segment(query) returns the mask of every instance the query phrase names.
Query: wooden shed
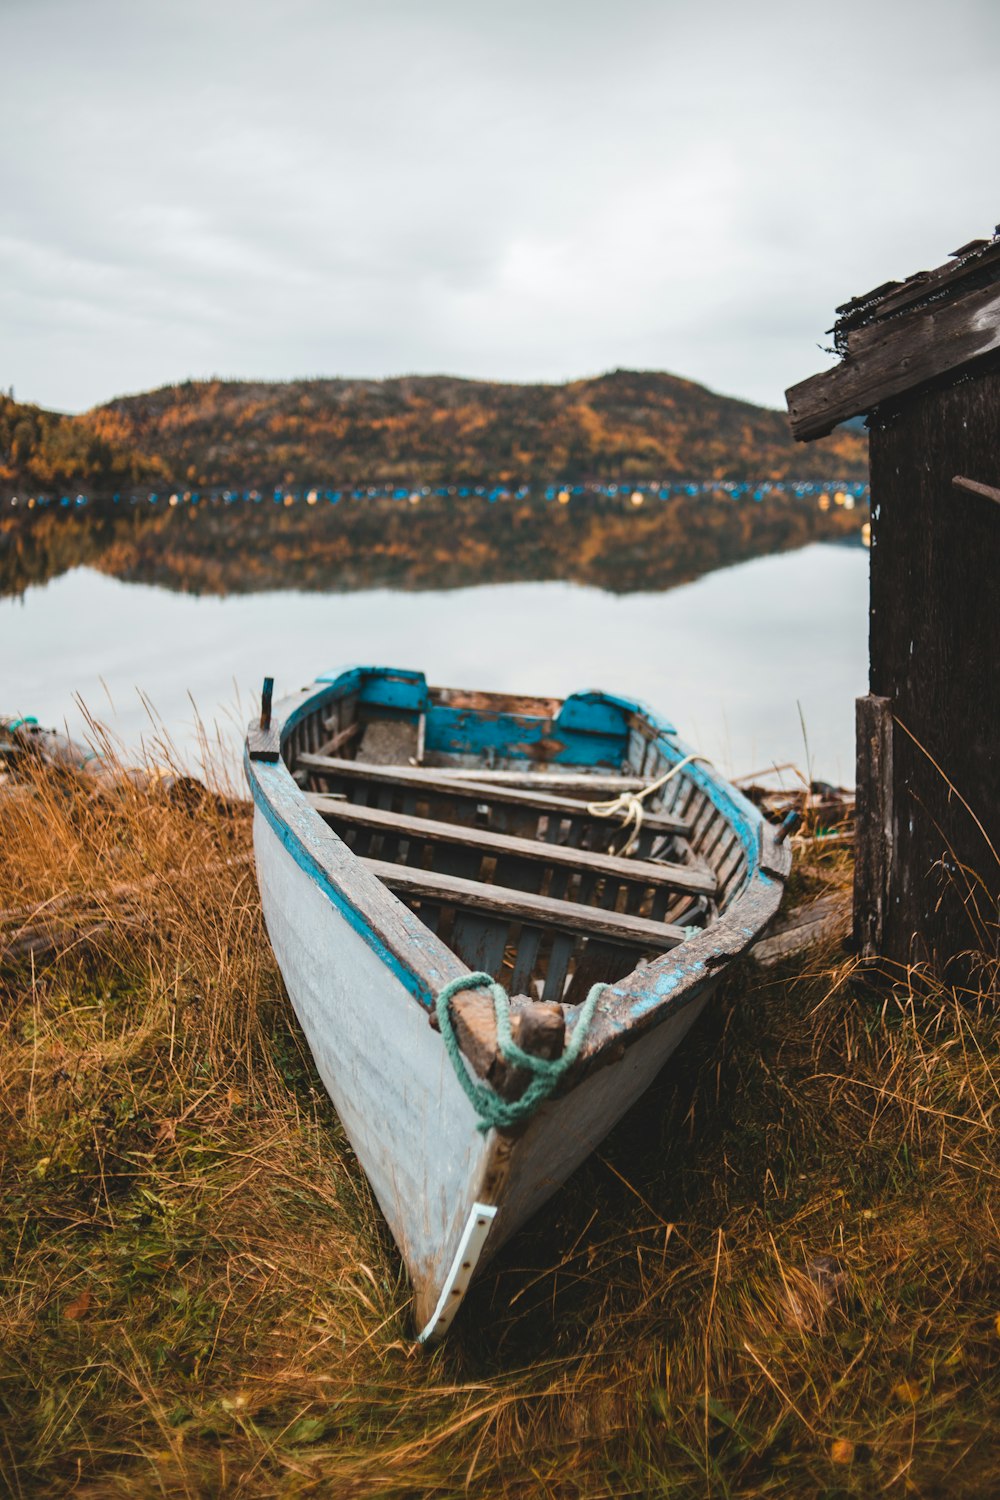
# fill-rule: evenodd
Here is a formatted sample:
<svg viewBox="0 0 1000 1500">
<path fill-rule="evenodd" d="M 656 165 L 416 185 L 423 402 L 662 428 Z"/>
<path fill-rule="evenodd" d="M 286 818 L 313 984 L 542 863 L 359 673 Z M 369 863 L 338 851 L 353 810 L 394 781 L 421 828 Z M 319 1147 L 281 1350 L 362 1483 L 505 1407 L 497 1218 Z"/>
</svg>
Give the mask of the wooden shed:
<svg viewBox="0 0 1000 1500">
<path fill-rule="evenodd" d="M 926 961 L 952 975 L 980 968 L 968 954 L 997 957 L 1000 878 L 1000 225 L 994 237 L 965 245 L 939 268 L 885 284 L 840 306 L 833 334 L 841 363 L 790 388 L 787 397 L 793 435 L 802 441 L 820 437 L 847 418 L 868 415 L 871 493 L 870 692 L 857 702 L 857 839 L 854 914 L 856 945 L 863 956 L 905 966 Z"/>
</svg>

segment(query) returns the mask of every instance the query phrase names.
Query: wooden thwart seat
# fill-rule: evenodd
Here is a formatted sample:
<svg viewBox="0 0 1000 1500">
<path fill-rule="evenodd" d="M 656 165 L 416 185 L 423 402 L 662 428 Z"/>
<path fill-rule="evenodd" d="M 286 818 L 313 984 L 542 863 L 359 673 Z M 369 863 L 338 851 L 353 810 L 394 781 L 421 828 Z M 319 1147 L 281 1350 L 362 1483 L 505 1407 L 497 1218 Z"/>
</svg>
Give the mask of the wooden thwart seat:
<svg viewBox="0 0 1000 1500">
<path fill-rule="evenodd" d="M 452 777 L 445 771 L 439 772 L 426 768 L 376 765 L 358 761 L 304 752 L 297 757 L 295 766 L 347 780 L 399 786 L 412 791 L 419 790 L 481 800 L 488 803 L 509 804 L 566 817 L 588 817 L 586 803 L 548 790 L 539 790 Z M 663 812 L 644 811 L 643 827 L 650 832 L 685 836 L 689 830 L 688 822 Z"/>
<path fill-rule="evenodd" d="M 452 780 L 471 781 L 486 786 L 504 786 L 546 791 L 581 799 L 594 800 L 598 797 L 612 797 L 626 791 L 636 792 L 644 790 L 650 783 L 650 778 L 620 774 L 494 770 L 478 767 L 439 766 L 428 765 L 416 768 L 426 779 L 442 775 Z"/>
<path fill-rule="evenodd" d="M 306 794 L 310 803 L 329 823 L 394 834 L 413 840 L 441 843 L 480 851 L 485 855 L 508 855 L 635 883 L 712 896 L 716 895 L 717 883 L 712 872 L 692 866 L 622 858 L 540 840 L 527 839 L 470 826 L 399 814 L 383 809 L 357 805 L 319 793 Z"/>
<path fill-rule="evenodd" d="M 685 940 L 685 928 L 574 902 L 566 901 L 429 871 L 419 870 L 365 857 L 361 862 L 386 885 L 398 894 L 483 912 L 517 921 L 551 927 L 653 950 L 668 950 Z"/>
</svg>

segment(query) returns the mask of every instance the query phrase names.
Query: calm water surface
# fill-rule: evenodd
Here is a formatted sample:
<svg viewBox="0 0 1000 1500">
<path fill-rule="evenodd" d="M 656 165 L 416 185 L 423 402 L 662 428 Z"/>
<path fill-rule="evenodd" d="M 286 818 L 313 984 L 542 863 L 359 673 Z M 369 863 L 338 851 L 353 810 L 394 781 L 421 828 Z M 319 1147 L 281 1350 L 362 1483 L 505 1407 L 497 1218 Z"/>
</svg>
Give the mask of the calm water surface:
<svg viewBox="0 0 1000 1500">
<path fill-rule="evenodd" d="M 717 571 L 672 591 L 618 596 L 567 583 L 526 583 L 421 593 L 376 590 L 332 595 L 280 592 L 222 597 L 197 597 L 118 580 L 80 567 L 16 599 L 0 599 L 0 713 L 34 714 L 42 722 L 82 730 L 81 701 L 134 752 L 154 735 L 154 717 L 163 724 L 190 765 L 197 765 L 195 709 L 235 751 L 265 673 L 275 677 L 277 691 L 297 689 L 318 673 L 353 662 L 421 668 L 435 683 L 560 696 L 592 686 L 642 698 L 674 720 L 681 734 L 733 775 L 750 772 L 775 762 L 806 760 L 799 706 L 804 720 L 814 775 L 853 784 L 853 701 L 867 686 L 868 553 L 860 548 L 818 544 Z"/>
</svg>

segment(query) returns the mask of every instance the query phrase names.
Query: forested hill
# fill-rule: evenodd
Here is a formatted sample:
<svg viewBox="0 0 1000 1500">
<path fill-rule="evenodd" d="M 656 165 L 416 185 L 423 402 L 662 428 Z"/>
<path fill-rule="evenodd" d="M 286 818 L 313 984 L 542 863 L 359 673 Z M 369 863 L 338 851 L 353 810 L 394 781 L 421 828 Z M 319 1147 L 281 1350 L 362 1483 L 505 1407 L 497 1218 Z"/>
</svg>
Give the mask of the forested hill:
<svg viewBox="0 0 1000 1500">
<path fill-rule="evenodd" d="M 96 490 L 114 490 L 127 485 L 160 485 L 170 476 L 162 460 L 139 452 L 129 441 L 116 441 L 106 420 L 91 415 L 67 416 L 22 403 L 0 393 L 0 493 L 26 486 L 44 493 L 81 485 Z"/>
<path fill-rule="evenodd" d="M 618 372 L 562 385 L 511 385 L 436 376 L 383 380 L 318 379 L 287 382 L 191 382 L 113 401 L 80 416 L 62 416 L 0 397 L 0 485 L 54 489 L 75 485 L 116 489 L 131 485 L 227 486 L 496 483 L 515 484 L 539 480 L 748 479 L 864 479 L 868 472 L 864 436 L 841 429 L 820 443 L 794 444 L 784 414 L 718 395 L 663 372 Z"/>
<path fill-rule="evenodd" d="M 661 372 L 618 372 L 560 385 L 512 385 L 434 376 L 376 380 L 317 379 L 288 382 L 192 382 L 118 400 L 87 414 L 96 431 L 111 443 L 167 466 L 176 482 L 191 485 L 261 486 L 288 484 L 523 482 L 540 479 L 594 480 L 696 478 L 866 479 L 867 441 L 861 434 L 841 430 L 822 441 L 803 446 L 791 440 L 785 414 L 714 394 L 698 385 Z"/>
</svg>

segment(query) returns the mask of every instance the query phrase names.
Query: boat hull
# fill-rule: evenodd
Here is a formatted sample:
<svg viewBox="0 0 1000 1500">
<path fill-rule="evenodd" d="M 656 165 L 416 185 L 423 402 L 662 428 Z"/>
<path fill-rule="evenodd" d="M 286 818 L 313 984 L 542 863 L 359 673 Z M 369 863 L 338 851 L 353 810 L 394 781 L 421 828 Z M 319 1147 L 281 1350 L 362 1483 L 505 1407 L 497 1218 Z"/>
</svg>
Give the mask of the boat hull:
<svg viewBox="0 0 1000 1500">
<path fill-rule="evenodd" d="M 253 839 L 266 928 L 291 1002 L 318 1070 L 424 1303 L 436 1300 L 490 1160 L 490 1141 L 476 1129 L 477 1117 L 425 1012 L 297 860 L 261 812 L 256 812 Z"/>
<path fill-rule="evenodd" d="M 639 706 L 591 693 L 565 701 L 547 744 L 559 746 L 578 729 L 583 711 L 603 716 L 599 728 L 625 720 L 629 763 L 648 779 L 670 765 L 687 770 L 687 790 L 675 778 L 665 818 L 690 829 L 696 869 L 708 869 L 702 849 L 716 859 L 726 908 L 713 926 L 684 928 L 673 949 L 604 985 L 570 1087 L 558 1090 L 515 1130 L 484 1129 L 433 1021 L 435 998 L 445 986 L 486 964 L 463 959 L 377 877 L 384 864 L 359 858 L 319 815 L 331 798 L 310 798 L 290 772 L 298 756 L 332 731 L 330 716 L 339 700 L 371 680 L 379 694 L 378 711 L 397 710 L 399 698 L 427 688 L 387 669 L 352 669 L 288 700 L 280 726 L 251 727 L 245 764 L 255 803 L 254 837 L 258 878 L 267 929 L 289 997 L 317 1067 L 411 1276 L 419 1337 L 433 1342 L 449 1328 L 472 1277 L 579 1166 L 652 1081 L 701 1014 L 728 961 L 753 943 L 777 908 L 789 863 L 788 851 L 744 800 L 681 745 L 674 732 Z M 470 710 L 448 749 L 453 761 L 474 761 L 466 746 L 477 722 Z M 511 721 L 522 740 L 534 728 L 530 714 Z M 304 755 L 306 784 L 326 763 Z M 500 782 L 492 797 L 502 812 L 511 795 Z M 593 763 L 625 759 L 618 743 Z M 461 792 L 454 793 L 476 806 L 483 791 Z M 580 1001 L 562 1005 L 571 1026 Z M 458 878 L 450 889 L 477 889 Z M 568 815 L 559 799 L 555 820 Z M 496 720 L 484 715 L 485 733 Z"/>
<path fill-rule="evenodd" d="M 515 1140 L 479 1130 L 477 1117 L 426 1014 L 299 862 L 259 809 L 253 826 L 257 872 L 267 930 L 293 1008 L 317 1067 L 408 1269 L 414 1288 L 418 1329 L 430 1322 L 452 1269 L 463 1233 L 478 1204 L 496 1209 L 478 1259 L 480 1267 L 572 1174 L 653 1080 L 702 1011 L 715 984 L 712 980 L 619 1058 L 586 1077 L 570 1093 L 547 1101 Z"/>
</svg>

